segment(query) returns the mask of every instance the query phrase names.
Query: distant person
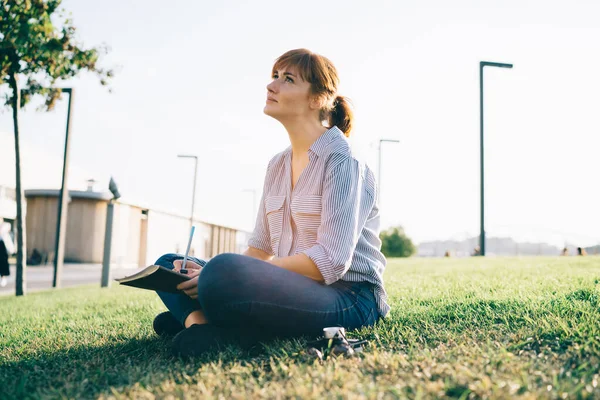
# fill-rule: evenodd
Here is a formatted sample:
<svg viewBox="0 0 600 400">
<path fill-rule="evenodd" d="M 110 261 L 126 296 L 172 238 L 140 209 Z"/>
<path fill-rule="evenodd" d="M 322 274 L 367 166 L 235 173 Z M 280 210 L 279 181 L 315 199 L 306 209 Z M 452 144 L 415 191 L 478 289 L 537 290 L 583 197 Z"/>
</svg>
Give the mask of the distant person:
<svg viewBox="0 0 600 400">
<path fill-rule="evenodd" d="M 473 251 L 472 256 L 480 256 L 481 253 L 480 248 L 479 246 L 476 246 Z"/>
<path fill-rule="evenodd" d="M 7 284 L 8 279 L 7 279 L 10 274 L 9 261 L 8 263 L 9 256 L 14 253 L 14 245 L 10 233 L 11 228 L 10 224 L 6 222 L 0 217 L 0 286 L 4 288 Z"/>
<path fill-rule="evenodd" d="M 577 252 L 578 256 L 586 256 L 587 254 L 586 250 L 585 249 L 581 247 L 577 247 Z"/>
<path fill-rule="evenodd" d="M 34 248 L 30 257 L 27 261 L 27 264 L 33 266 L 37 265 L 41 265 L 44 259 L 43 255 L 38 249 Z"/>
<path fill-rule="evenodd" d="M 561 253 L 561 256 L 567 256 L 569 255 L 569 251 L 567 247 L 564 247 Z"/>
<path fill-rule="evenodd" d="M 322 335 L 325 327 L 341 326 L 349 330 L 373 325 L 390 311 L 382 276 L 387 261 L 381 251 L 380 223 L 375 176 L 372 170 L 354 156 L 347 140 L 353 126 L 353 115 L 347 99 L 338 94 L 339 79 L 335 67 L 327 58 L 303 49 L 288 51 L 275 61 L 267 89 L 264 113 L 280 122 L 287 132 L 291 145 L 271 159 L 268 165 L 255 228 L 244 254 L 221 254 L 207 262 L 195 258 L 185 264 L 193 278 L 179 285 L 180 294 L 157 292 L 169 311 L 154 318 L 154 329 L 159 334 L 176 334 L 171 345 L 176 355 L 194 356 L 239 339 Z M 180 271 L 183 255 L 165 254 L 155 264 Z M 257 146 L 265 138 L 255 135 Z"/>
</svg>

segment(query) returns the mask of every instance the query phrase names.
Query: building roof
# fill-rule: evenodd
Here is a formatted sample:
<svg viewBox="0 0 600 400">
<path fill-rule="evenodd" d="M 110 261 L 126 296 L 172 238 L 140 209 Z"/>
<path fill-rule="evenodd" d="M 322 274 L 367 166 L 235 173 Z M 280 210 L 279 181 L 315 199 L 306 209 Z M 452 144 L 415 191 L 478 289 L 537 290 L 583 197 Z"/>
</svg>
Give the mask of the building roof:
<svg viewBox="0 0 600 400">
<path fill-rule="evenodd" d="M 69 190 L 69 195 L 71 198 L 97 200 L 109 201 L 113 198 L 112 194 L 107 192 L 81 191 L 73 190 Z M 36 197 L 58 197 L 60 193 L 60 190 L 52 189 L 32 189 L 28 190 L 25 190 L 25 198 Z"/>
</svg>

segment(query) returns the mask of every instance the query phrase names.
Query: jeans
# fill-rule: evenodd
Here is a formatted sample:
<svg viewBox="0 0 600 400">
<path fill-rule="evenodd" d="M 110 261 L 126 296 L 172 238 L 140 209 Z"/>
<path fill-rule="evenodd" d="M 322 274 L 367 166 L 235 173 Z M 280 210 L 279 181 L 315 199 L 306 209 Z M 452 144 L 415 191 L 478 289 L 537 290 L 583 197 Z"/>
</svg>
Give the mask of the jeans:
<svg viewBox="0 0 600 400">
<path fill-rule="evenodd" d="M 290 337 L 307 335 L 312 336 L 321 335 L 323 327 L 340 326 L 350 330 L 375 324 L 379 316 L 371 284 L 366 282 L 348 282 L 340 280 L 330 285 L 325 285 L 299 274 L 283 269 L 261 260 L 242 255 L 225 253 L 217 256 L 207 262 L 191 257 L 189 259 L 203 266 L 198 279 L 198 299 L 192 299 L 184 293 L 179 294 L 156 292 L 174 317 L 183 324 L 190 313 L 196 310 L 202 310 L 209 323 L 219 326 L 242 329 L 248 328 L 265 336 Z M 183 259 L 183 255 L 167 254 L 159 258 L 155 264 L 172 269 L 174 260 Z"/>
</svg>

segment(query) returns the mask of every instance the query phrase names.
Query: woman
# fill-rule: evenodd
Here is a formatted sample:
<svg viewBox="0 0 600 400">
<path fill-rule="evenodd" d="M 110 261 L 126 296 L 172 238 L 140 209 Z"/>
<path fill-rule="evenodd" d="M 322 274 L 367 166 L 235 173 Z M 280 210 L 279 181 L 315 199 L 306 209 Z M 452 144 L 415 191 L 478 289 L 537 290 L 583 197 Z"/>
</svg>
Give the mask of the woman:
<svg viewBox="0 0 600 400">
<path fill-rule="evenodd" d="M 267 87 L 267 96 L 264 113 L 282 123 L 288 133 L 291 146 L 271 159 L 268 167 L 255 228 L 244 254 L 221 254 L 206 262 L 195 258 L 185 264 L 194 278 L 179 285 L 182 294 L 157 293 L 170 311 L 156 316 L 153 327 L 158 334 L 176 334 L 173 340 L 173 352 L 182 355 L 197 355 L 222 344 L 243 340 L 249 343 L 272 336 L 285 337 L 321 334 L 324 327 L 342 326 L 349 330 L 372 325 L 389 311 L 382 279 L 385 263 L 379 238 L 380 224 L 374 175 L 370 169 L 354 157 L 346 139 L 352 128 L 353 116 L 347 100 L 337 94 L 338 78 L 336 69 L 328 59 L 304 49 L 288 51 L 277 59 L 272 71 L 272 81 Z M 181 268 L 182 256 L 168 253 L 157 260 L 156 264 L 177 270 Z"/>
</svg>

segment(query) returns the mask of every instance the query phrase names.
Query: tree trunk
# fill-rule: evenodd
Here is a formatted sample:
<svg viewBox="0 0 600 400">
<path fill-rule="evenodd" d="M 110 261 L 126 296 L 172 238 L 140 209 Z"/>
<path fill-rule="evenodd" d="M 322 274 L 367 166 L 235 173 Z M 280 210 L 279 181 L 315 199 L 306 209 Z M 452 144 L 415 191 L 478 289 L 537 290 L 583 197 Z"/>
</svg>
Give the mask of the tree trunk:
<svg viewBox="0 0 600 400">
<path fill-rule="evenodd" d="M 18 83 L 18 77 L 16 73 L 10 73 L 9 84 L 13 91 L 13 105 L 12 103 L 15 143 L 16 179 L 16 203 L 17 207 L 16 226 L 17 249 L 16 270 L 16 296 L 26 295 L 26 238 L 23 208 L 23 204 L 24 194 L 21 183 L 21 170 L 20 147 L 19 125 L 20 95 L 20 89 Z"/>
</svg>

